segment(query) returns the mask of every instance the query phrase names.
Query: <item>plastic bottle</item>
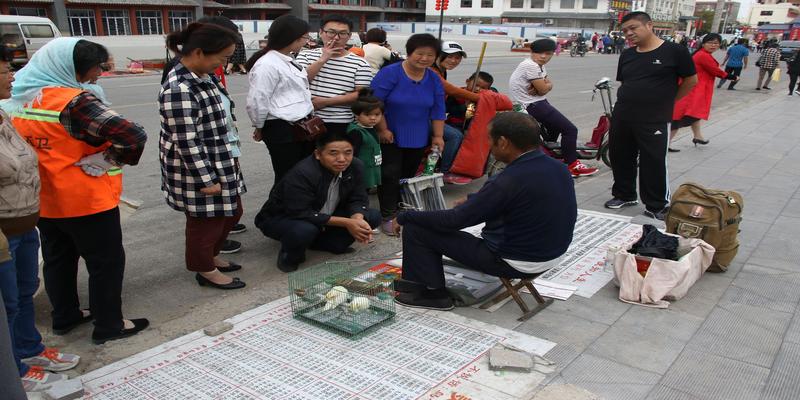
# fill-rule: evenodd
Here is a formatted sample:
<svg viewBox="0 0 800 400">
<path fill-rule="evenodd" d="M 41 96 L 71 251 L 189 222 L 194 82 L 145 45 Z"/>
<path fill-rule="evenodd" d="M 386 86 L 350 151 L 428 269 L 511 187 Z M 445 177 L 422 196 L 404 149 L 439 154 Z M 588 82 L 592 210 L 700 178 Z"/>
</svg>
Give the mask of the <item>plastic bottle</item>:
<svg viewBox="0 0 800 400">
<path fill-rule="evenodd" d="M 432 175 L 439 160 L 441 156 L 439 148 L 436 144 L 432 148 L 430 153 L 427 158 L 426 164 L 422 175 Z"/>
<path fill-rule="evenodd" d="M 614 273 L 614 263 L 616 254 L 622 250 L 621 246 L 610 245 L 607 249 L 605 262 L 603 272 Z"/>
</svg>

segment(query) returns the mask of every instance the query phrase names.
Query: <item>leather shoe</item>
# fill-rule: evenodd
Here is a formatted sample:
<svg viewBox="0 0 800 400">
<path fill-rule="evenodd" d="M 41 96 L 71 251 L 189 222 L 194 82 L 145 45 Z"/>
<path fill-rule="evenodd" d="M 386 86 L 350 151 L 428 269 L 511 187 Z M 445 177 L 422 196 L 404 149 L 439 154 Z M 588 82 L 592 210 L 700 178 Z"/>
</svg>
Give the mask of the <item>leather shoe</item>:
<svg viewBox="0 0 800 400">
<path fill-rule="evenodd" d="M 53 326 L 52 328 L 53 334 L 58 335 L 66 335 L 75 328 L 85 323 L 92 321 L 94 317 L 90 312 L 88 315 L 82 317 L 78 320 L 72 323 L 59 327 Z"/>
<path fill-rule="evenodd" d="M 200 274 L 196 272 L 196 280 L 200 286 L 210 286 L 214 288 L 225 290 L 230 290 L 243 288 L 247 285 L 237 277 L 233 279 L 230 283 L 224 284 L 218 284 L 204 277 Z"/>
<path fill-rule="evenodd" d="M 92 342 L 97 345 L 102 344 L 108 341 L 126 338 L 132 336 L 145 329 L 149 326 L 149 321 L 144 318 L 139 319 L 132 319 L 131 321 L 135 327 L 127 329 L 124 328 L 118 331 L 104 332 L 99 332 L 96 328 L 92 335 Z"/>
<path fill-rule="evenodd" d="M 277 259 L 277 265 L 278 269 L 282 271 L 287 273 L 296 271 L 301 263 L 305 260 L 304 259 L 297 262 L 293 262 L 290 260 L 289 253 L 284 251 L 279 251 Z"/>
<path fill-rule="evenodd" d="M 394 290 L 401 293 L 417 293 L 421 292 L 427 288 L 424 284 L 413 281 L 408 280 L 401 278 L 396 278 L 394 281 Z"/>
<path fill-rule="evenodd" d="M 242 269 L 242 266 L 233 262 L 229 262 L 229 266 L 219 266 L 215 267 L 221 272 L 232 272 L 237 271 Z"/>
</svg>

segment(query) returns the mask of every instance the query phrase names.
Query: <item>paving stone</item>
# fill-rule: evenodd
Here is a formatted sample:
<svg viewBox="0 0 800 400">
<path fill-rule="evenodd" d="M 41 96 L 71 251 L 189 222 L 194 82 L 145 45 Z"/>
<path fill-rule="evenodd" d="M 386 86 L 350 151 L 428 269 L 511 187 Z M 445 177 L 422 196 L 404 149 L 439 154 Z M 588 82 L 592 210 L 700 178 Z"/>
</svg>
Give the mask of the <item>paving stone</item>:
<svg viewBox="0 0 800 400">
<path fill-rule="evenodd" d="M 800 260 L 800 246 L 797 245 L 797 238 L 794 236 L 776 236 L 767 234 L 758 246 L 751 257 L 763 258 L 775 260 L 782 260 L 791 262 L 793 265 L 797 265 L 797 261 Z M 767 264 L 766 266 L 772 266 Z"/>
<path fill-rule="evenodd" d="M 720 302 L 719 306 L 714 309 L 695 336 L 688 344 L 691 348 L 766 367 L 771 365 L 780 346 L 785 332 L 788 326 L 791 315 L 759 307 L 729 302 Z"/>
<path fill-rule="evenodd" d="M 795 400 L 800 398 L 800 357 L 800 344 L 792 343 L 784 343 L 776 359 L 762 396 L 761 400 Z"/>
<path fill-rule="evenodd" d="M 745 213 L 745 218 L 740 225 L 740 230 L 738 237 L 741 245 L 746 244 L 754 249 L 760 242 L 773 225 L 770 223 L 760 222 L 747 219 Z M 745 201 L 745 210 L 749 211 L 747 204 Z"/>
<path fill-rule="evenodd" d="M 568 366 L 561 374 L 562 378 L 568 383 L 581 387 L 606 399 L 623 400 L 632 400 L 643 399 L 659 379 L 659 375 L 628 366 L 600 357 L 588 354 L 584 354 Z"/>
<path fill-rule="evenodd" d="M 684 392 L 671 388 L 661 385 L 656 385 L 649 395 L 648 394 L 647 400 L 706 400 L 703 398 L 694 396 Z"/>
<path fill-rule="evenodd" d="M 577 349 L 581 351 L 603 334 L 610 327 L 602 323 L 591 321 L 571 315 L 557 312 L 550 309 L 553 307 L 548 307 L 529 320 L 523 323 L 514 330 L 524 333 L 560 344 L 567 344 L 572 345 Z"/>
<path fill-rule="evenodd" d="M 589 299 L 574 295 L 567 301 L 563 302 L 557 302 L 550 306 L 548 310 L 561 313 L 567 313 L 588 320 L 598 322 L 609 325 L 612 324 L 632 306 L 618 300 L 618 288 L 610 283 Z"/>
<path fill-rule="evenodd" d="M 780 216 L 796 217 L 800 217 L 800 198 L 794 197 L 787 203 Z M 792 179 L 797 179 L 796 177 Z"/>
<path fill-rule="evenodd" d="M 670 336 L 659 330 L 649 329 L 645 324 L 639 325 L 624 324 L 619 322 L 613 326 L 586 350 L 587 354 L 599 355 L 607 359 L 644 370 L 661 374 L 666 372 L 685 346 L 687 340 L 681 340 Z"/>
<path fill-rule="evenodd" d="M 699 317 L 683 312 L 672 309 L 657 309 L 645 307 L 631 307 L 619 320 L 617 324 L 640 325 L 677 339 L 684 340 L 689 340 L 701 325 L 704 319 Z"/>
<path fill-rule="evenodd" d="M 716 305 L 719 300 L 732 282 L 733 278 L 726 273 L 706 273 L 692 287 L 683 298 L 670 304 L 670 309 L 676 311 L 683 312 L 687 314 L 702 318 L 706 318 Z"/>
<path fill-rule="evenodd" d="M 675 362 L 659 384 L 681 391 L 701 399 L 750 400 L 757 399 L 768 377 L 769 370 L 765 368 L 696 350 L 686 349 Z"/>
<path fill-rule="evenodd" d="M 759 185 L 768 188 L 796 191 L 800 187 L 800 183 L 795 176 L 789 175 L 788 174 L 772 172 L 766 176 L 760 181 Z"/>
<path fill-rule="evenodd" d="M 767 234 L 772 237 L 791 237 L 798 233 L 800 225 L 800 218 L 783 216 L 776 220 L 769 230 Z"/>
<path fill-rule="evenodd" d="M 789 342 L 797 344 L 800 344 L 800 313 L 795 313 L 793 320 L 788 329 L 784 338 L 784 342 Z"/>
<path fill-rule="evenodd" d="M 750 305 L 787 313 L 794 313 L 800 300 L 800 286 L 797 281 L 776 275 L 754 274 L 741 271 L 723 297 L 723 301 Z"/>
</svg>

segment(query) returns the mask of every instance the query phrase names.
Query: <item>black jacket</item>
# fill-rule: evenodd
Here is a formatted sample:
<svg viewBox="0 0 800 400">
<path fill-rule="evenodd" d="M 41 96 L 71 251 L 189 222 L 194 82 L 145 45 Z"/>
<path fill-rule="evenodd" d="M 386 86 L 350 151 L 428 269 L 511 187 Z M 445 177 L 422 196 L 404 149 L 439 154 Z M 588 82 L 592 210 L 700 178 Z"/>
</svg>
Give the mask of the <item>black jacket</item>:
<svg viewBox="0 0 800 400">
<path fill-rule="evenodd" d="M 800 50 L 796 50 L 794 54 L 786 61 L 788 68 L 787 73 L 795 75 L 800 75 Z"/>
<path fill-rule="evenodd" d="M 317 226 L 324 226 L 332 216 L 318 212 L 326 202 L 328 189 L 334 176 L 330 171 L 324 168 L 316 158 L 312 155 L 301 161 L 292 168 L 283 179 L 274 186 L 267 201 L 262 207 L 255 219 L 255 225 L 259 227 L 271 218 L 279 217 L 292 219 L 305 220 Z M 342 179 L 339 185 L 340 195 L 337 210 L 344 212 L 347 217 L 357 213 L 367 214 L 368 198 L 363 176 L 364 166 L 360 159 L 354 158 L 351 165 L 342 174 Z"/>
</svg>

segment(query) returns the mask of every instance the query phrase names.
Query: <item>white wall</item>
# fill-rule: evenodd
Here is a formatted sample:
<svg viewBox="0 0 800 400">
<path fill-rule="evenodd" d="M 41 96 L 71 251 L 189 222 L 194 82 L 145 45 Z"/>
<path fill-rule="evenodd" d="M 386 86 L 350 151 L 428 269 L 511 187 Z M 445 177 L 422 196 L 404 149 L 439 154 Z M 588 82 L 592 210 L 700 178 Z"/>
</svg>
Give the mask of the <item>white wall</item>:
<svg viewBox="0 0 800 400">
<path fill-rule="evenodd" d="M 750 12 L 750 17 L 748 20 L 748 24 L 754 27 L 758 25 L 759 22 L 765 22 L 771 24 L 784 24 L 792 21 L 800 12 L 800 8 L 788 3 L 784 3 L 780 4 L 754 4 Z M 760 15 L 761 11 L 773 11 L 773 16 L 764 16 Z M 794 11 L 793 17 L 788 15 L 790 10 Z"/>
<path fill-rule="evenodd" d="M 523 8 L 510 8 L 511 0 L 493 0 L 493 8 L 481 8 L 481 0 L 472 0 L 472 8 L 461 8 L 461 0 L 451 0 L 449 6 L 444 15 L 446 22 L 450 18 L 471 17 L 499 18 L 503 12 L 516 12 L 529 11 L 540 12 L 544 11 L 561 12 L 586 13 L 589 14 L 606 12 L 608 9 L 608 0 L 598 0 L 597 8 L 591 9 L 583 9 L 583 0 L 574 0 L 575 5 L 574 8 L 561 9 L 561 0 L 545 0 L 544 4 L 544 8 L 531 8 L 531 0 L 524 0 Z M 439 12 L 435 10 L 435 0 L 426 0 L 426 16 L 429 18 L 439 16 Z"/>
</svg>

